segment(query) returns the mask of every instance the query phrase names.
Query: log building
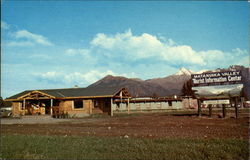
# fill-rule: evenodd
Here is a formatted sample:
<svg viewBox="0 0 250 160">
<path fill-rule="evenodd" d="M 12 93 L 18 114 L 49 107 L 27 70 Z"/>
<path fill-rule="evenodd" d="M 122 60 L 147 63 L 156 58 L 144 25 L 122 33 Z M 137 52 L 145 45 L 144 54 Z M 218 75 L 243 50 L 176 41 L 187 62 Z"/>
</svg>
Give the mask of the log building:
<svg viewBox="0 0 250 160">
<path fill-rule="evenodd" d="M 59 111 L 61 115 L 62 114 L 67 114 L 71 117 L 80 117 L 91 114 L 100 113 L 105 113 L 113 116 L 112 106 L 115 99 L 128 100 L 131 96 L 129 92 L 128 92 L 126 88 L 120 88 L 116 87 L 102 88 L 98 88 L 78 88 L 58 89 L 36 90 L 28 90 L 7 98 L 6 101 L 12 101 L 12 110 L 13 116 L 19 115 L 48 114 L 54 114 L 53 112 Z"/>
<path fill-rule="evenodd" d="M 179 97 L 175 96 L 171 97 L 147 97 L 133 98 L 129 92 L 126 88 L 114 87 L 97 87 L 93 88 L 79 88 L 57 89 L 33 90 L 28 90 L 17 94 L 6 99 L 6 101 L 12 101 L 12 112 L 13 116 L 24 115 L 44 115 L 46 114 L 56 116 L 66 115 L 70 117 L 82 117 L 93 114 L 107 114 L 113 116 L 114 113 L 123 113 L 138 112 L 157 111 L 155 112 L 163 111 L 171 109 L 182 109 L 197 108 L 197 104 L 195 100 L 188 98 Z"/>
</svg>

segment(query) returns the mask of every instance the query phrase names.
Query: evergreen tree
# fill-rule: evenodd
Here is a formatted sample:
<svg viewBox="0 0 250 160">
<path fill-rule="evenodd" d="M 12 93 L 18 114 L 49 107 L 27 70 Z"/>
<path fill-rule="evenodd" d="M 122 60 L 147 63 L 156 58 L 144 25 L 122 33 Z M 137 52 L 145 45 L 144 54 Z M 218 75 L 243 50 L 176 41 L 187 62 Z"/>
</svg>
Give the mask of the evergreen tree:
<svg viewBox="0 0 250 160">
<path fill-rule="evenodd" d="M 1 96 L 0 99 L 0 107 L 3 107 L 4 106 L 4 102 Z"/>
<path fill-rule="evenodd" d="M 190 79 L 184 83 L 182 89 L 182 95 L 185 96 L 190 96 L 194 97 L 194 90 L 193 92 L 192 87 L 193 83 L 192 85 L 192 79 Z"/>
</svg>

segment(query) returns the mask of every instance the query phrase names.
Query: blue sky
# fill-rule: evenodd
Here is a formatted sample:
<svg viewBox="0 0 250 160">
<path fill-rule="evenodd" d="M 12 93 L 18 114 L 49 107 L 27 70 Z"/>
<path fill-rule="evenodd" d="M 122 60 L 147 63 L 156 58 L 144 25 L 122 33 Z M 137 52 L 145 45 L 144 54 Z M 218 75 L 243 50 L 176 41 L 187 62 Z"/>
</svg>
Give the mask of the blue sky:
<svg viewBox="0 0 250 160">
<path fill-rule="evenodd" d="M 1 20 L 2 42 L 2 60 L 1 67 L 2 71 L 1 88 L 2 96 L 5 98 L 19 92 L 29 89 L 58 88 L 67 88 L 77 85 L 81 87 L 85 87 L 109 74 L 117 76 L 146 79 L 166 76 L 178 72 L 179 68 L 184 67 L 194 71 L 226 67 L 237 64 L 249 66 L 249 9 L 249 2 L 237 2 L 228 1 L 220 2 L 198 2 L 160 1 L 156 2 L 146 1 L 60 1 L 2 1 L 2 16 Z"/>
</svg>

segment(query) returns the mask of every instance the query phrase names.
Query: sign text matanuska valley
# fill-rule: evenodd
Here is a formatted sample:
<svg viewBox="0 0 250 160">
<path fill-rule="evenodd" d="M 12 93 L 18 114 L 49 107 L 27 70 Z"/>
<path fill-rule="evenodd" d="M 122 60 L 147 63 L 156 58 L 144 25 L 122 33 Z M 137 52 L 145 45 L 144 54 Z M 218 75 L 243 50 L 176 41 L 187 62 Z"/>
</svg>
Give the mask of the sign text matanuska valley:
<svg viewBox="0 0 250 160">
<path fill-rule="evenodd" d="M 225 72 L 218 72 L 208 73 L 198 74 L 194 74 L 190 77 L 192 77 L 192 81 L 194 85 L 205 84 L 214 84 L 212 83 L 219 84 L 217 83 L 221 84 L 225 83 L 228 84 L 237 82 L 241 82 L 242 80 L 241 72 L 239 71 L 229 71 Z"/>
</svg>

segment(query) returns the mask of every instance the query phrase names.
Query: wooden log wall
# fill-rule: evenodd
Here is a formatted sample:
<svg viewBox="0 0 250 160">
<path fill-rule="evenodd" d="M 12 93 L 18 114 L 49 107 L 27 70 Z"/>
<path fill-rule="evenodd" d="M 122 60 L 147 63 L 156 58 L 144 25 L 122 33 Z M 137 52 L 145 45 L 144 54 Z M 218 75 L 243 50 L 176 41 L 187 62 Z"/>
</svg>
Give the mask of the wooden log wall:
<svg viewBox="0 0 250 160">
<path fill-rule="evenodd" d="M 61 101 L 59 104 L 59 112 L 62 113 L 67 114 L 71 117 L 79 117 L 86 116 L 88 114 L 92 114 L 92 110 L 93 106 L 92 100 L 83 100 L 83 108 L 74 108 L 74 100 L 64 100 L 66 101 Z"/>
</svg>

